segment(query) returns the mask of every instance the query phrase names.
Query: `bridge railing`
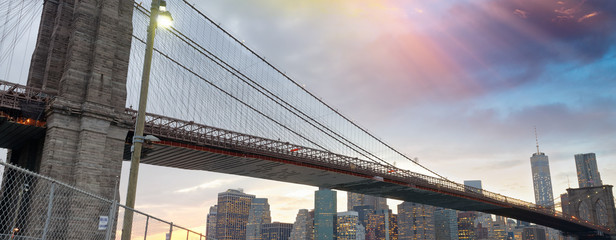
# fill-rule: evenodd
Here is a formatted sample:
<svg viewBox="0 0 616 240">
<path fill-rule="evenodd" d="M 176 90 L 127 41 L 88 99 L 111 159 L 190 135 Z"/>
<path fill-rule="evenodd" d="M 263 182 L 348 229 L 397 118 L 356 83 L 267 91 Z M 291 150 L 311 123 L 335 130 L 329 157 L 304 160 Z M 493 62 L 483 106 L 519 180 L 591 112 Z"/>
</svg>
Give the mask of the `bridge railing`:
<svg viewBox="0 0 616 240">
<path fill-rule="evenodd" d="M 194 231 L 120 204 L 115 200 L 110 200 L 75 187 L 0 161 L 0 239 L 69 239 L 73 240 L 82 239 L 120 239 L 122 223 L 116 220 L 121 220 L 124 213 L 128 211 L 134 212 L 134 218 L 131 239 L 164 239 L 168 236 L 174 236 L 166 239 L 206 239 L 204 235 Z"/>
<path fill-rule="evenodd" d="M 5 98 L 13 97 L 15 99 L 19 99 L 32 101 L 39 102 L 47 102 L 51 98 L 57 94 L 53 91 L 47 91 L 36 88 L 26 86 L 19 84 L 6 81 L 0 79 L 0 91 Z M 9 103 L 14 104 L 13 101 Z"/>
<path fill-rule="evenodd" d="M 14 121 L 29 125 L 44 125 L 44 123 L 39 120 L 43 120 L 44 116 L 44 110 L 46 105 L 55 95 L 55 93 L 50 91 L 45 91 L 35 88 L 25 86 L 18 84 L 0 80 L 0 108 L 7 110 L 18 111 L 20 116 L 10 116 L 7 114 L 0 111 L 0 116 L 9 117 Z"/>
<path fill-rule="evenodd" d="M 445 190 L 449 193 L 456 193 L 463 196 L 480 200 L 505 207 L 515 207 L 529 210 L 549 216 L 559 217 L 559 218 L 602 231 L 606 233 L 610 233 L 611 229 L 604 226 L 598 225 L 590 221 L 578 218 L 574 216 L 556 210 L 550 207 L 539 205 L 500 194 L 454 182 L 449 180 L 425 175 L 402 169 L 399 169 L 395 171 L 388 171 L 387 174 L 393 178 L 400 178 L 407 183 L 416 183 L 415 178 L 423 179 L 435 189 L 440 189 Z"/>
</svg>

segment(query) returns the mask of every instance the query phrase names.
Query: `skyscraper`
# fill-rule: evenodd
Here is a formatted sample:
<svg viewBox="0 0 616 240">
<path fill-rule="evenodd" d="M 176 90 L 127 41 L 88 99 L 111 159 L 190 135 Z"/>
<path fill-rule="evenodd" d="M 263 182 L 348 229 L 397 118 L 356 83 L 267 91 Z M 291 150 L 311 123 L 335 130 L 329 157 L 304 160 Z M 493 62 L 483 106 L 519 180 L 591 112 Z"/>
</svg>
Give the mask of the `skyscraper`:
<svg viewBox="0 0 616 240">
<path fill-rule="evenodd" d="M 385 222 L 385 215 L 382 214 L 372 213 L 368 215 L 366 229 L 366 234 L 365 239 L 368 240 L 380 240 L 385 239 L 386 235 L 386 230 L 387 228 Z"/>
<path fill-rule="evenodd" d="M 391 210 L 380 210 L 368 215 L 367 223 L 366 227 L 366 233 L 365 240 L 394 240 L 398 239 L 398 234 L 397 215 L 392 214 Z"/>
<path fill-rule="evenodd" d="M 493 227 L 493 220 L 490 214 L 488 214 L 480 212 L 476 212 L 477 217 L 475 221 L 476 233 L 476 238 L 479 239 L 486 239 L 493 234 L 492 229 L 493 231 L 492 225 Z M 482 235 L 481 231 L 485 230 L 479 229 L 481 228 L 485 229 L 486 234 L 487 232 L 487 237 L 486 235 Z"/>
<path fill-rule="evenodd" d="M 372 206 L 365 205 L 363 206 L 357 206 L 353 207 L 353 211 L 358 212 L 359 216 L 359 222 L 365 227 L 367 227 L 368 223 L 368 219 L 370 214 L 374 214 L 376 212 L 375 211 Z"/>
<path fill-rule="evenodd" d="M 527 240 L 546 240 L 546 236 L 545 229 L 542 228 L 537 226 L 530 226 L 522 229 L 522 239 Z"/>
<path fill-rule="evenodd" d="M 537 205 L 539 205 L 550 208 L 553 208 L 554 204 L 553 199 L 553 193 L 550 174 L 548 156 L 541 152 L 533 153 L 531 159 L 531 166 L 533 181 L 535 201 Z"/>
<path fill-rule="evenodd" d="M 490 236 L 490 239 L 499 240 L 506 240 L 507 238 L 507 227 L 506 220 L 504 217 L 500 216 L 496 216 L 496 219 L 493 224 L 492 229 L 492 236 Z"/>
<path fill-rule="evenodd" d="M 434 222 L 434 207 L 416 203 L 404 202 L 398 205 L 398 222 L 399 240 L 415 240 L 426 239 L 428 240 L 435 239 Z"/>
<path fill-rule="evenodd" d="M 375 210 L 382 210 L 389 209 L 387 204 L 387 200 L 386 198 L 367 195 L 357 193 L 347 192 L 347 211 L 353 211 L 354 207 L 361 206 L 371 206 Z"/>
<path fill-rule="evenodd" d="M 476 213 L 471 211 L 467 211 L 465 212 L 459 212 L 458 215 L 458 238 L 461 239 L 475 239 L 475 225 L 474 225 L 476 218 Z"/>
<path fill-rule="evenodd" d="M 331 190 L 326 188 L 319 188 L 319 190 L 315 192 L 315 211 L 314 222 L 315 240 L 331 240 L 335 239 L 336 233 L 335 233 L 337 206 L 337 192 Z"/>
<path fill-rule="evenodd" d="M 263 239 L 270 240 L 288 240 L 290 236 L 293 226 L 293 224 L 287 223 L 273 222 L 275 223 L 269 223 L 263 224 L 261 231 L 261 236 L 262 234 Z"/>
<path fill-rule="evenodd" d="M 389 208 L 387 204 L 387 199 L 382 197 L 378 197 L 369 195 L 366 195 L 364 196 L 363 205 L 368 205 L 373 206 L 376 211 L 384 210 L 388 210 Z"/>
<path fill-rule="evenodd" d="M 349 192 L 347 192 L 347 211 L 353 211 L 353 208 L 356 206 L 360 206 L 364 205 L 363 202 L 365 194 L 364 196 L 364 194 Z"/>
<path fill-rule="evenodd" d="M 346 212 L 341 212 L 337 213 L 337 227 L 336 231 L 337 235 L 337 240 L 354 240 L 357 238 L 359 222 L 359 216 L 357 212 L 353 211 L 348 211 Z"/>
<path fill-rule="evenodd" d="M 466 192 L 471 192 L 482 193 L 482 187 L 481 180 L 465 180 L 464 183 Z"/>
<path fill-rule="evenodd" d="M 457 222 L 458 214 L 456 210 L 450 209 L 437 208 L 434 213 L 435 229 L 435 240 L 458 240 L 458 224 Z"/>
<path fill-rule="evenodd" d="M 263 239 L 261 235 L 261 228 L 263 224 L 267 224 L 271 223 L 270 207 L 268 203 L 268 198 L 253 198 L 252 202 L 250 207 L 249 216 L 246 228 L 246 240 L 259 240 Z"/>
<path fill-rule="evenodd" d="M 464 180 L 464 185 L 467 186 L 473 187 L 475 188 L 482 189 L 482 184 L 481 180 Z"/>
<path fill-rule="evenodd" d="M 215 206 L 210 207 L 206 222 L 206 240 L 216 240 L 216 231 L 217 211 L 217 205 L 213 205 Z"/>
<path fill-rule="evenodd" d="M 398 216 L 397 214 L 393 214 L 391 210 L 384 210 L 382 211 L 387 211 L 388 224 L 387 226 L 389 230 L 388 229 L 388 234 L 389 240 L 398 240 L 399 238 Z"/>
<path fill-rule="evenodd" d="M 575 154 L 575 160 L 578 180 L 579 184 L 579 188 L 600 186 L 603 185 L 600 176 L 597 165 L 595 153 L 586 153 L 584 154 Z"/>
<path fill-rule="evenodd" d="M 537 141 L 537 152 L 532 155 L 530 159 L 534 190 L 535 201 L 537 205 L 540 205 L 549 208 L 554 209 L 553 194 L 552 185 L 549 164 L 548 156 L 539 151 L 538 139 Z"/>
<path fill-rule="evenodd" d="M 254 195 L 246 194 L 240 189 L 236 190 L 230 188 L 229 190 L 219 193 L 218 196 L 216 228 L 216 240 L 246 240 L 246 227 L 248 220 L 252 199 L 256 198 Z"/>
<path fill-rule="evenodd" d="M 475 225 L 475 239 L 480 240 L 488 239 L 489 233 L 488 229 L 487 227 L 482 225 L 482 223 L 479 223 Z"/>
<path fill-rule="evenodd" d="M 462 218 L 458 217 L 458 225 L 459 239 L 482 239 L 482 237 L 488 238 L 482 234 L 487 231 L 489 236 L 492 229 L 492 219 L 490 214 L 479 212 L 466 212 L 468 213 L 461 212 L 458 216 L 463 216 Z M 467 180 L 463 182 L 467 191 L 482 193 L 482 184 L 481 180 Z M 473 221 L 469 224 L 469 218 Z M 478 226 L 481 225 L 481 228 Z"/>
<path fill-rule="evenodd" d="M 310 211 L 310 212 L 306 209 L 300 209 L 296 217 L 296 221 L 294 222 L 292 231 L 289 240 L 313 240 L 314 238 L 313 221 L 314 223 L 314 211 Z"/>
</svg>

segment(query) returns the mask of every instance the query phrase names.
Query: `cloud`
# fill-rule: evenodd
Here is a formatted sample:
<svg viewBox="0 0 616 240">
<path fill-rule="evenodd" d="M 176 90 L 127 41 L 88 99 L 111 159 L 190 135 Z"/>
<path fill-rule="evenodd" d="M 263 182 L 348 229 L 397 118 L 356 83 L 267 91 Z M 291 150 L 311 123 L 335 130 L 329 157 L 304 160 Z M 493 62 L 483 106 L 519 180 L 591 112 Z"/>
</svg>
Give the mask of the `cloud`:
<svg viewBox="0 0 616 240">
<path fill-rule="evenodd" d="M 513 12 L 516 16 L 517 15 L 522 18 L 526 19 L 527 17 L 527 12 L 519 9 L 515 9 L 515 11 Z"/>
<path fill-rule="evenodd" d="M 592 17 L 597 16 L 598 12 L 596 11 L 585 15 L 584 16 L 579 18 L 579 19 L 576 21 L 581 22 Z"/>
<path fill-rule="evenodd" d="M 218 188 L 229 185 L 236 181 L 233 180 L 225 179 L 217 179 L 215 180 L 203 183 L 199 185 L 187 188 L 180 189 L 175 191 L 175 193 L 187 193 L 205 190 L 208 189 L 213 189 Z"/>
<path fill-rule="evenodd" d="M 607 29 L 616 24 L 616 4 L 612 1 L 593 1 L 573 0 L 560 3 L 546 1 L 518 0 L 516 1 L 500 0 L 491 1 L 484 5 L 465 4 L 461 3 L 451 9 L 452 18 L 458 22 L 445 22 L 446 30 L 454 32 L 454 36 L 469 45 L 487 60 L 501 62 L 509 60 L 518 62 L 524 60 L 534 63 L 546 61 L 554 61 L 558 62 L 572 60 L 593 61 L 603 56 L 613 44 L 615 37 L 614 32 Z"/>
</svg>

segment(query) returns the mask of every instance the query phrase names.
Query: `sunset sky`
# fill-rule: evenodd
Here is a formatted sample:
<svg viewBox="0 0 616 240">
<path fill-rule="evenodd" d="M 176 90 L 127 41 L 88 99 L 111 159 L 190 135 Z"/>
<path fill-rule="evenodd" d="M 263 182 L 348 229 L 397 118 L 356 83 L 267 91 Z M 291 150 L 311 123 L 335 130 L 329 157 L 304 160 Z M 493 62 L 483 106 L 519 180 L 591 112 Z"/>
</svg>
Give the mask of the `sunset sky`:
<svg viewBox="0 0 616 240">
<path fill-rule="evenodd" d="M 532 202 L 534 198 L 529 157 L 536 151 L 534 127 L 538 130 L 540 150 L 549 156 L 554 196 L 559 196 L 569 186 L 578 187 L 573 154 L 595 152 L 603 184 L 616 185 L 616 96 L 616 1 L 596 0 L 555 1 L 549 0 L 340 0 L 336 1 L 314 0 L 209 0 L 197 2 L 195 6 L 272 63 L 344 114 L 402 152 L 419 159 L 420 163 L 454 181 L 482 180 L 484 189 Z M 141 167 L 136 208 L 184 226 L 195 227 L 204 225 L 208 208 L 216 203 L 217 193 L 230 188 L 243 188 L 245 192 L 269 199 L 273 220 L 292 223 L 299 208 L 312 209 L 315 187 L 296 185 L 208 172 L 179 170 L 145 165 Z M 120 189 L 123 200 L 129 168 L 125 161 Z M 346 192 L 338 193 L 339 211 L 346 211 Z M 396 209 L 395 202 L 391 200 L 389 208 Z"/>
<path fill-rule="evenodd" d="M 616 4 L 609 1 L 407 1 L 356 0 L 336 1 L 299 0 L 233 1 L 216 0 L 196 3 L 199 9 L 234 35 L 318 96 L 404 153 L 418 157 L 420 162 L 435 171 L 456 181 L 481 179 L 485 189 L 534 202 L 529 157 L 536 151 L 534 129 L 536 125 L 541 149 L 550 157 L 554 195 L 559 196 L 568 186 L 577 187 L 573 154 L 595 152 L 604 183 L 615 184 L 616 158 L 616 33 Z M 184 171 L 147 166 L 142 168 L 138 200 L 139 207 L 166 216 L 182 216 L 190 224 L 203 222 L 209 206 L 214 205 L 217 193 L 230 188 L 243 188 L 247 193 L 269 198 L 273 220 L 293 223 L 298 208 L 313 208 L 314 187 L 302 186 L 206 172 Z M 346 193 L 340 192 L 339 211 L 346 211 Z"/>
</svg>

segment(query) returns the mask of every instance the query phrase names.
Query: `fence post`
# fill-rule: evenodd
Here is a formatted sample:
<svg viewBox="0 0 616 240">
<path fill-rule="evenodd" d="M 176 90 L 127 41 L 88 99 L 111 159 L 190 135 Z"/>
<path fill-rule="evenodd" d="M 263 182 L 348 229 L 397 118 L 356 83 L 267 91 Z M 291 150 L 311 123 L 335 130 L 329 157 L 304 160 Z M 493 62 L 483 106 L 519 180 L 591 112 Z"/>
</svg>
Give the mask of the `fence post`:
<svg viewBox="0 0 616 240">
<path fill-rule="evenodd" d="M 169 239 L 171 239 L 172 235 L 173 226 L 173 222 L 171 222 L 170 225 L 169 235 Z"/>
<path fill-rule="evenodd" d="M 48 203 L 47 210 L 47 214 L 44 227 L 43 232 L 42 240 L 46 240 L 46 238 L 50 221 L 51 215 L 52 214 L 53 200 L 55 189 L 56 182 L 52 182 Z"/>
<path fill-rule="evenodd" d="M 145 227 L 144 240 L 148 239 L 147 238 L 147 234 L 148 230 L 149 220 L 150 216 L 148 215 L 146 215 L 146 222 Z"/>
<path fill-rule="evenodd" d="M 111 208 L 109 212 L 109 219 L 106 233 L 105 238 L 106 240 L 110 240 L 111 238 L 112 232 L 112 228 L 116 228 L 112 226 L 114 226 L 116 210 L 118 207 L 118 203 L 116 199 L 117 198 L 118 188 L 118 180 L 116 179 L 114 192 L 114 196 L 112 201 Z"/>
</svg>

